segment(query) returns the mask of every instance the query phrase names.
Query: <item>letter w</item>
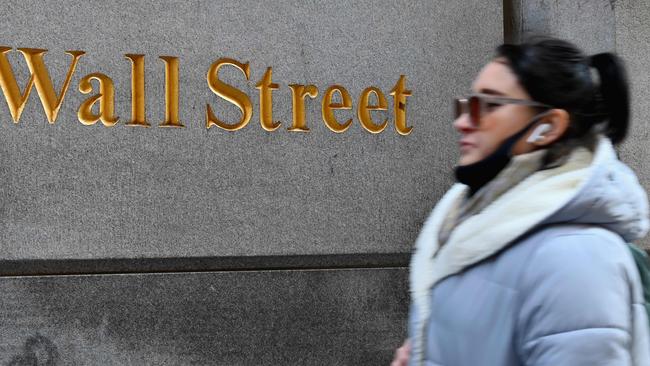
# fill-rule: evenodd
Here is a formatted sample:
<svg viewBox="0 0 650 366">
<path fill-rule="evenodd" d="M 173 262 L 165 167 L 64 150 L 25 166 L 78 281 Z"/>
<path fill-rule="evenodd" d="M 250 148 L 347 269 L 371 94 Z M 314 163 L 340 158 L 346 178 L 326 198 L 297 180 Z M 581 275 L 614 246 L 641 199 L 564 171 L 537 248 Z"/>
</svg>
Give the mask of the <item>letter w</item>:
<svg viewBox="0 0 650 366">
<path fill-rule="evenodd" d="M 54 123 L 62 103 L 78 61 L 81 56 L 86 53 L 82 51 L 66 51 L 66 53 L 72 56 L 72 61 L 60 93 L 57 95 L 54 88 L 46 66 L 43 60 L 43 55 L 48 51 L 43 49 L 19 48 L 29 68 L 31 75 L 23 93 L 21 92 L 15 78 L 11 65 L 7 59 L 6 55 L 11 49 L 10 47 L 0 46 L 0 86 L 3 92 L 13 119 L 17 124 L 31 92 L 32 87 L 35 85 L 43 108 L 50 124 Z"/>
</svg>

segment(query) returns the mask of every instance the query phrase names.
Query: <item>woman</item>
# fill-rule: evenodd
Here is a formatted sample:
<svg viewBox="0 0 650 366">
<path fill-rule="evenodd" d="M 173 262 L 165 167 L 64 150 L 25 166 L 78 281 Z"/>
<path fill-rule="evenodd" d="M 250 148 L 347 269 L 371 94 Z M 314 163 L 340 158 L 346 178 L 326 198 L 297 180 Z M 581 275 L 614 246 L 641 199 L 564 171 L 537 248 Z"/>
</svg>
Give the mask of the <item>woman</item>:
<svg viewBox="0 0 650 366">
<path fill-rule="evenodd" d="M 470 97 L 458 100 L 454 127 L 460 134 L 460 158 L 455 173 L 458 182 L 445 194 L 426 221 L 417 240 L 411 264 L 411 305 L 408 341 L 397 352 L 393 365 L 481 366 L 548 365 L 650 365 L 650 345 L 649 326 L 638 272 L 626 243 L 644 237 L 649 228 L 647 196 L 631 170 L 618 160 L 612 145 L 622 142 L 627 133 L 629 112 L 628 87 L 622 62 L 610 52 L 587 57 L 571 43 L 551 38 L 537 38 L 520 45 L 503 45 L 497 48 L 497 57 L 483 68 L 473 84 Z"/>
</svg>

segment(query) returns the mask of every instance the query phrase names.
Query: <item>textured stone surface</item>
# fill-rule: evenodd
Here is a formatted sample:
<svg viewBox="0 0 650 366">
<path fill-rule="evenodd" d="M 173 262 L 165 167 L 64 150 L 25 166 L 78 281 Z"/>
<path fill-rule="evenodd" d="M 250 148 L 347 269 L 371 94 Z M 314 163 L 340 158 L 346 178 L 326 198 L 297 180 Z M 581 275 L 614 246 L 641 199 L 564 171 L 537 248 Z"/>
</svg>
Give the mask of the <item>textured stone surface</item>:
<svg viewBox="0 0 650 366">
<path fill-rule="evenodd" d="M 46 2 L 4 1 L 0 7 L 4 15 L 0 38 L 1 45 L 49 49 L 45 59 L 58 91 L 70 61 L 64 50 L 81 49 L 88 53 L 81 60 L 55 125 L 48 125 L 34 91 L 19 124 L 13 124 L 5 101 L 0 102 L 0 202 L 0 256 L 6 259 L 43 258 L 49 259 L 334 254 L 408 252 L 425 216 L 452 181 L 450 172 L 457 154 L 450 113 L 450 98 L 468 90 L 472 79 L 502 38 L 501 4 L 497 1 L 433 2 L 427 1 L 335 1 L 322 2 L 280 1 L 99 2 Z M 366 86 L 378 86 L 388 97 L 389 111 L 375 114 L 392 120 L 392 98 L 387 95 L 402 73 L 407 77 L 406 86 L 414 92 L 407 102 L 407 122 L 414 129 L 410 136 L 398 136 L 392 124 L 380 135 L 367 134 L 356 120 L 346 134 L 331 133 L 320 117 L 320 101 L 326 87 L 336 83 L 347 87 L 356 109 L 359 94 Z M 240 117 L 237 108 L 211 94 L 205 76 L 211 63 L 221 57 L 231 57 L 251 64 L 250 82 L 232 68 L 223 68 L 223 80 L 249 93 L 255 111 L 248 127 L 233 133 L 215 127 L 205 130 L 205 107 L 208 102 L 220 118 L 234 122 Z M 121 119 L 116 127 L 84 126 L 77 121 L 76 109 L 87 97 L 76 90 L 81 76 L 101 71 L 114 79 L 116 90 L 116 113 Z M 154 127 L 147 129 L 123 126 L 130 116 L 130 62 L 124 57 L 128 53 L 146 54 L 147 116 Z M 164 70 L 160 55 L 180 56 L 180 119 L 187 127 L 181 130 L 155 127 L 164 117 Z M 269 134 L 260 127 L 256 85 L 268 65 L 273 67 L 273 80 L 281 86 L 274 94 L 274 118 L 283 122 L 280 129 Z M 313 83 L 321 94 L 306 104 L 309 133 L 287 132 L 291 115 L 290 83 Z M 29 72 L 19 53 L 9 53 L 22 88 Z M 337 111 L 340 120 L 357 115 L 354 111 Z"/>
<path fill-rule="evenodd" d="M 634 169 L 646 191 L 650 190 L 650 152 L 648 142 L 650 138 L 650 91 L 650 45 L 647 40 L 650 36 L 650 25 L 648 21 L 650 17 L 650 3 L 643 1 L 632 0 L 615 2 L 616 16 L 616 37 L 617 51 L 625 60 L 632 92 L 632 125 L 626 143 L 622 144 L 621 156 Z M 646 237 L 643 244 L 650 251 L 650 238 Z"/>
<path fill-rule="evenodd" d="M 512 25 L 507 38 L 512 41 L 517 42 L 528 36 L 537 34 L 557 36 L 568 39 L 575 43 L 587 53 L 594 53 L 614 50 L 616 46 L 615 23 L 615 1 L 609 0 L 584 0 L 570 1 L 564 0 L 560 1 L 542 0 L 506 0 L 508 15 L 506 23 Z"/>
<path fill-rule="evenodd" d="M 72 276 L 0 278 L 0 309 L 0 365 L 214 365 L 387 365 L 392 358 L 392 352 L 405 336 L 407 270 L 401 269 L 369 269 L 364 270 L 211 272 L 184 274 Z M 30 350 L 36 351 L 38 363 L 9 363 L 28 356 Z M 58 358 L 56 363 L 45 363 L 48 358 Z"/>
</svg>

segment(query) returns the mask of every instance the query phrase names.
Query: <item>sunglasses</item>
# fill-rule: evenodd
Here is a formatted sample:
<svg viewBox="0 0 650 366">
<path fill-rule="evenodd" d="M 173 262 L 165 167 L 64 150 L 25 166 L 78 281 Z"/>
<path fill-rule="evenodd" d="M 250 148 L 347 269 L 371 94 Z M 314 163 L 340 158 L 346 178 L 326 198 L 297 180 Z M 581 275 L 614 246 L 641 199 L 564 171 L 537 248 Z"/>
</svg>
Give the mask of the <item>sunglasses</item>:
<svg viewBox="0 0 650 366">
<path fill-rule="evenodd" d="M 454 119 L 459 118 L 462 114 L 469 113 L 471 124 L 475 127 L 479 127 L 481 118 L 485 113 L 498 106 L 509 104 L 524 105 L 548 109 L 554 108 L 552 106 L 530 100 L 526 100 L 504 97 L 500 97 L 487 94 L 474 93 L 465 98 L 454 98 L 454 107 L 455 111 Z"/>
</svg>

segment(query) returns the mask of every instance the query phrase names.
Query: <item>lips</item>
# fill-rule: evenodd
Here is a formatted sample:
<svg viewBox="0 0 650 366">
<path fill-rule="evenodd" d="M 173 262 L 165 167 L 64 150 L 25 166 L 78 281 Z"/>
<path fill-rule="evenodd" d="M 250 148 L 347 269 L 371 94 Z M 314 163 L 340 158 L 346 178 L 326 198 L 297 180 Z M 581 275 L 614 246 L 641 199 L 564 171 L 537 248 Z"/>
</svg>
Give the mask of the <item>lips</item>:
<svg viewBox="0 0 650 366">
<path fill-rule="evenodd" d="M 459 144 L 461 147 L 468 146 L 475 146 L 475 144 L 471 143 L 470 142 L 461 140 L 460 142 L 459 140 Z"/>
<path fill-rule="evenodd" d="M 467 153 L 468 153 L 473 150 L 476 146 L 476 145 L 470 142 L 461 140 L 459 142 L 459 150 L 462 154 Z"/>
</svg>

